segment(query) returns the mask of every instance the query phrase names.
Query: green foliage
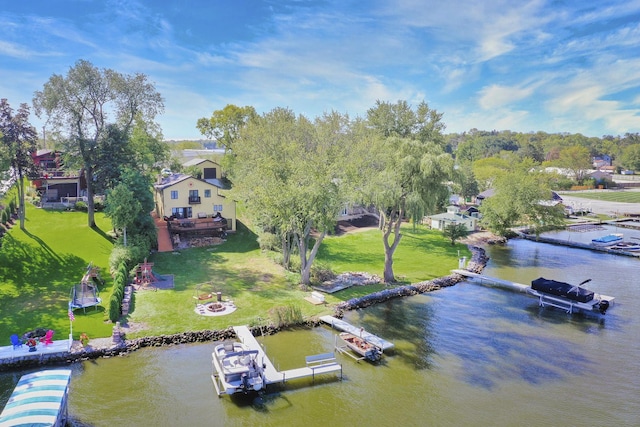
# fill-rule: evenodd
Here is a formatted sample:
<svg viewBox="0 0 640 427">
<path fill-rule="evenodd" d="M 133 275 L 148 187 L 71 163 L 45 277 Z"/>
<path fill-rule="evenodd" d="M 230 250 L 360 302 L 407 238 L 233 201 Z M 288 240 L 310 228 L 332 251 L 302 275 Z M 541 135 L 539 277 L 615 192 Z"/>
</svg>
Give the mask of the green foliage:
<svg viewBox="0 0 640 427">
<path fill-rule="evenodd" d="M 116 322 L 120 319 L 122 302 L 124 295 L 124 291 L 125 287 L 128 283 L 128 275 L 126 274 L 127 268 L 126 262 L 121 262 L 117 269 L 117 273 L 114 277 L 114 282 L 111 296 L 109 302 L 109 318 L 112 322 Z"/>
<path fill-rule="evenodd" d="M 335 279 L 336 275 L 328 264 L 324 263 L 316 263 L 312 266 L 311 273 L 311 283 L 316 284 L 321 284 L 326 281 L 329 281 Z"/>
<path fill-rule="evenodd" d="M 128 266 L 126 265 L 132 266 L 136 264 L 138 259 L 138 249 L 134 246 L 115 246 L 110 254 L 109 260 L 110 272 L 114 275 L 119 269 L 123 265 Z M 123 272 L 127 275 L 128 273 L 128 269 Z"/>
<path fill-rule="evenodd" d="M 278 236 L 272 233 L 266 232 L 262 232 L 258 238 L 259 245 L 261 250 L 266 251 L 274 251 L 281 250 L 282 246 L 281 241 Z"/>
<path fill-rule="evenodd" d="M 492 197 L 485 199 L 480 207 L 480 211 L 483 215 L 481 222 L 486 228 L 499 235 L 504 236 L 508 233 L 509 229 L 517 225 L 526 225 L 530 227 L 537 233 L 545 227 L 564 225 L 564 213 L 562 207 L 549 204 L 551 194 L 546 174 L 532 171 L 529 162 L 525 161 L 514 166 L 510 172 L 496 179 L 495 186 L 496 193 Z"/>
<path fill-rule="evenodd" d="M 621 155 L 620 154 L 619 162 L 623 165 L 625 169 L 636 171 L 640 171 L 640 144 L 633 144 L 624 148 Z"/>
<path fill-rule="evenodd" d="M 248 122 L 257 116 L 255 109 L 251 106 L 239 107 L 232 104 L 228 104 L 221 110 L 215 110 L 210 118 L 200 118 L 197 122 L 197 127 L 203 135 L 216 140 L 220 144 L 227 150 L 232 149 L 233 143 L 239 136 L 241 130 Z"/>
<path fill-rule="evenodd" d="M 74 210 L 82 212 L 87 212 L 88 210 L 88 206 L 86 202 L 82 201 L 77 201 L 74 205 Z"/>
<path fill-rule="evenodd" d="M 444 126 L 441 120 L 442 114 L 428 108 L 427 104 L 422 102 L 415 113 L 404 100 L 394 104 L 377 102 L 375 107 L 367 111 L 368 122 L 381 139 L 369 147 L 369 154 L 365 156 L 365 162 L 362 166 L 362 175 L 366 181 L 362 182 L 364 204 L 373 204 L 378 210 L 381 220 L 382 237 L 386 258 L 384 280 L 388 283 L 395 281 L 393 269 L 393 255 L 401 240 L 400 227 L 405 218 L 411 218 L 415 222 L 426 214 L 432 213 L 448 198 L 449 192 L 448 183 L 453 174 L 453 158 L 444 151 L 444 142 L 441 132 Z"/>
<path fill-rule="evenodd" d="M 279 306 L 275 307 L 269 311 L 269 316 L 272 323 L 275 327 L 280 328 L 292 325 L 300 324 L 304 319 L 300 307 L 295 305 L 288 305 L 286 306 Z"/>
<path fill-rule="evenodd" d="M 459 223 L 451 223 L 445 227 L 443 233 L 446 238 L 450 239 L 452 247 L 454 246 L 457 240 L 466 237 L 469 233 L 469 232 L 465 224 Z"/>
</svg>

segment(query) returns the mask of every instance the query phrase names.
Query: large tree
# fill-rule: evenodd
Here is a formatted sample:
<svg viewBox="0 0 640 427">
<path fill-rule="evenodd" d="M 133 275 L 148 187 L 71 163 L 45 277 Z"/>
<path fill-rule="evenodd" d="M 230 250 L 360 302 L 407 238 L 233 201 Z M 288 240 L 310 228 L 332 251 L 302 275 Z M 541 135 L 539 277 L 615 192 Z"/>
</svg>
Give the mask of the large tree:
<svg viewBox="0 0 640 427">
<path fill-rule="evenodd" d="M 73 160 L 77 160 L 84 171 L 87 185 L 88 211 L 88 223 L 91 227 L 95 226 L 93 197 L 95 193 L 94 172 L 98 166 L 98 162 L 101 144 L 109 139 L 107 133 L 109 125 L 117 126 L 123 135 L 129 136 L 136 117 L 151 122 L 164 108 L 162 97 L 144 74 L 125 75 L 109 69 L 99 69 L 86 60 L 79 60 L 68 72 L 66 76 L 54 74 L 44 86 L 43 90 L 35 93 L 33 101 L 37 115 L 46 114 L 52 127 L 64 136 L 64 147 L 68 154 L 66 163 L 71 165 Z"/>
<path fill-rule="evenodd" d="M 334 227 L 338 212 L 345 202 L 343 181 L 346 169 L 341 166 L 347 157 L 344 152 L 352 145 L 347 142 L 350 134 L 347 117 L 335 113 L 327 114 L 313 122 L 302 116 L 297 116 L 289 109 L 277 108 L 248 123 L 234 143 L 233 158 L 229 175 L 233 185 L 233 193 L 246 204 L 248 212 L 256 225 L 274 232 L 281 238 L 285 263 L 293 247 L 297 247 L 301 263 L 301 281 L 307 285 L 310 281 L 310 270 L 319 248 L 326 234 Z"/>
<path fill-rule="evenodd" d="M 0 99 L 0 136 L 2 143 L 0 149 L 0 153 L 9 163 L 14 175 L 17 180 L 18 200 L 18 212 L 20 224 L 20 228 L 24 230 L 25 214 L 25 197 L 24 178 L 28 176 L 33 176 L 35 168 L 31 154 L 36 150 L 37 136 L 37 131 L 29 122 L 29 117 L 30 113 L 28 105 L 23 103 L 15 113 L 8 103 L 7 99 Z"/>
<path fill-rule="evenodd" d="M 224 146 L 225 151 L 231 150 L 233 146 L 233 142 L 238 138 L 240 129 L 248 123 L 248 121 L 257 116 L 255 109 L 251 106 L 239 107 L 232 104 L 228 104 L 221 110 L 215 110 L 210 118 L 200 118 L 197 122 L 197 127 L 204 136 L 214 139 L 219 143 Z"/>
<path fill-rule="evenodd" d="M 560 167 L 570 170 L 574 178 L 578 183 L 582 183 L 588 171 L 593 167 L 590 152 L 587 148 L 578 145 L 574 145 L 563 149 L 559 152 L 559 157 L 555 164 Z"/>
<path fill-rule="evenodd" d="M 390 283 L 396 281 L 393 269 L 393 257 L 402 237 L 400 230 L 401 224 L 406 218 L 419 219 L 426 214 L 434 212 L 436 207 L 448 196 L 447 180 L 453 175 L 453 159 L 444 149 L 442 114 L 429 108 L 425 102 L 419 104 L 415 111 L 404 101 L 393 104 L 378 101 L 367 113 L 368 123 L 380 136 L 379 144 L 370 150 L 371 168 L 366 171 L 367 179 L 365 201 L 371 202 L 377 207 L 380 218 L 380 226 L 385 254 L 384 277 L 385 282 Z"/>
<path fill-rule="evenodd" d="M 561 205 L 551 203 L 551 192 L 548 181 L 550 178 L 548 174 L 534 170 L 532 161 L 526 160 L 519 164 L 513 165 L 510 171 L 500 176 L 496 179 L 494 187 L 495 191 L 494 195 L 484 200 L 480 208 L 482 215 L 481 221 L 486 228 L 499 235 L 507 235 L 511 228 L 519 225 L 528 226 L 533 229 L 536 234 L 540 233 L 545 227 L 564 225 L 564 210 Z"/>
</svg>

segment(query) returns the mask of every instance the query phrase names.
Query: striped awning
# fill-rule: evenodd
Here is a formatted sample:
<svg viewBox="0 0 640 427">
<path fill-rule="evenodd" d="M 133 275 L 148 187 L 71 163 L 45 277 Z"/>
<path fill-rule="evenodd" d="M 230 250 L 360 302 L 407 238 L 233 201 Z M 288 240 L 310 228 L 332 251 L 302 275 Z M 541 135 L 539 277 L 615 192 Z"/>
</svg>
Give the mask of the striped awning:
<svg viewBox="0 0 640 427">
<path fill-rule="evenodd" d="M 0 427 L 37 426 L 56 426 L 66 410 L 68 387 L 71 376 L 71 370 L 61 369 L 41 371 L 22 376 L 7 403 L 0 417 Z"/>
</svg>

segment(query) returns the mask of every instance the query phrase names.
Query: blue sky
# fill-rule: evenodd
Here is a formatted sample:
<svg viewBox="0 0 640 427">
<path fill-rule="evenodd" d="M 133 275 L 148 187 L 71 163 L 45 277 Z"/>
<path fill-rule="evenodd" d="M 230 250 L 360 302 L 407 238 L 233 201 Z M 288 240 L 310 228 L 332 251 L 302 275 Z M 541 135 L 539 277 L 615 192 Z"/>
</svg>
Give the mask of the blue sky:
<svg viewBox="0 0 640 427">
<path fill-rule="evenodd" d="M 583 133 L 588 136 L 617 135 L 640 131 L 640 0 L 613 1 L 423 0 L 315 1 L 297 0 L 54 0 L 6 1 L 0 10 L 0 97 L 7 98 L 14 108 L 31 99 L 53 74 L 65 75 L 78 59 L 86 59 L 101 68 L 110 68 L 123 73 L 146 73 L 165 99 L 165 113 L 158 118 L 166 139 L 202 139 L 195 122 L 228 104 L 251 105 L 260 113 L 282 106 L 311 118 L 332 110 L 363 118 L 377 100 L 389 101 L 406 100 L 414 105 L 423 100 L 443 114 L 447 132 L 462 132 L 470 129 Z M 32 122 L 41 129 L 42 122 L 33 115 Z"/>
</svg>

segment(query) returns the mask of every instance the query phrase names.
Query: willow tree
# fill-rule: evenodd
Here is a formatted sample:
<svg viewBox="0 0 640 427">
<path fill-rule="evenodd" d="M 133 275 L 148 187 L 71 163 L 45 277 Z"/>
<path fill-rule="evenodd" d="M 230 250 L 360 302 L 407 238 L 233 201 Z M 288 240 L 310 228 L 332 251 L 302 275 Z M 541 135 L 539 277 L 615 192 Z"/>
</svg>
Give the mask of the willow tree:
<svg viewBox="0 0 640 427">
<path fill-rule="evenodd" d="M 384 271 L 384 280 L 388 283 L 394 282 L 393 257 L 402 237 L 401 224 L 407 218 L 417 221 L 427 214 L 435 211 L 436 207 L 446 199 L 448 192 L 447 182 L 453 174 L 453 158 L 444 151 L 444 139 L 441 133 L 445 126 L 441 121 L 442 114 L 430 109 L 426 103 L 420 103 L 415 111 L 404 101 L 393 104 L 378 101 L 375 107 L 369 110 L 367 116 L 369 124 L 381 137 L 375 149 L 370 150 L 372 154 L 368 175 L 365 200 L 372 202 L 378 210 L 385 256 Z"/>
<path fill-rule="evenodd" d="M 109 125 L 117 126 L 124 135 L 129 135 L 136 118 L 151 121 L 164 109 L 162 97 L 144 74 L 125 75 L 110 69 L 99 69 L 86 60 L 79 60 L 68 72 L 66 76 L 54 74 L 45 84 L 43 90 L 35 92 L 33 102 L 37 115 L 46 114 L 52 127 L 64 136 L 64 148 L 67 153 L 64 163 L 71 165 L 78 162 L 84 171 L 87 188 L 88 222 L 89 226 L 95 226 L 94 215 L 94 201 L 95 187 L 94 172 L 98 164 L 98 155 L 102 141 L 109 140 L 105 137 Z"/>
<path fill-rule="evenodd" d="M 286 263 L 293 247 L 297 247 L 301 263 L 301 283 L 309 284 L 311 267 L 324 237 L 335 226 L 337 215 L 345 203 L 346 197 L 342 185 L 345 168 L 341 167 L 346 158 L 345 151 L 349 146 L 348 118 L 336 113 L 326 114 L 312 122 L 304 116 L 296 116 L 290 109 L 277 108 L 250 121 L 234 142 L 232 150 L 233 160 L 229 174 L 233 187 L 232 193 L 246 204 L 248 213 L 257 225 L 275 231 L 282 241 L 283 258 Z"/>
<path fill-rule="evenodd" d="M 6 99 L 0 99 L 0 140 L 2 143 L 0 146 L 0 156 L 4 157 L 10 166 L 17 181 L 16 184 L 18 192 L 18 213 L 21 229 L 25 229 L 25 195 L 24 178 L 33 176 L 35 168 L 31 153 L 36 151 L 37 133 L 34 127 L 30 124 L 29 119 L 30 112 L 27 104 L 22 103 L 16 113 L 12 108 Z"/>
</svg>

